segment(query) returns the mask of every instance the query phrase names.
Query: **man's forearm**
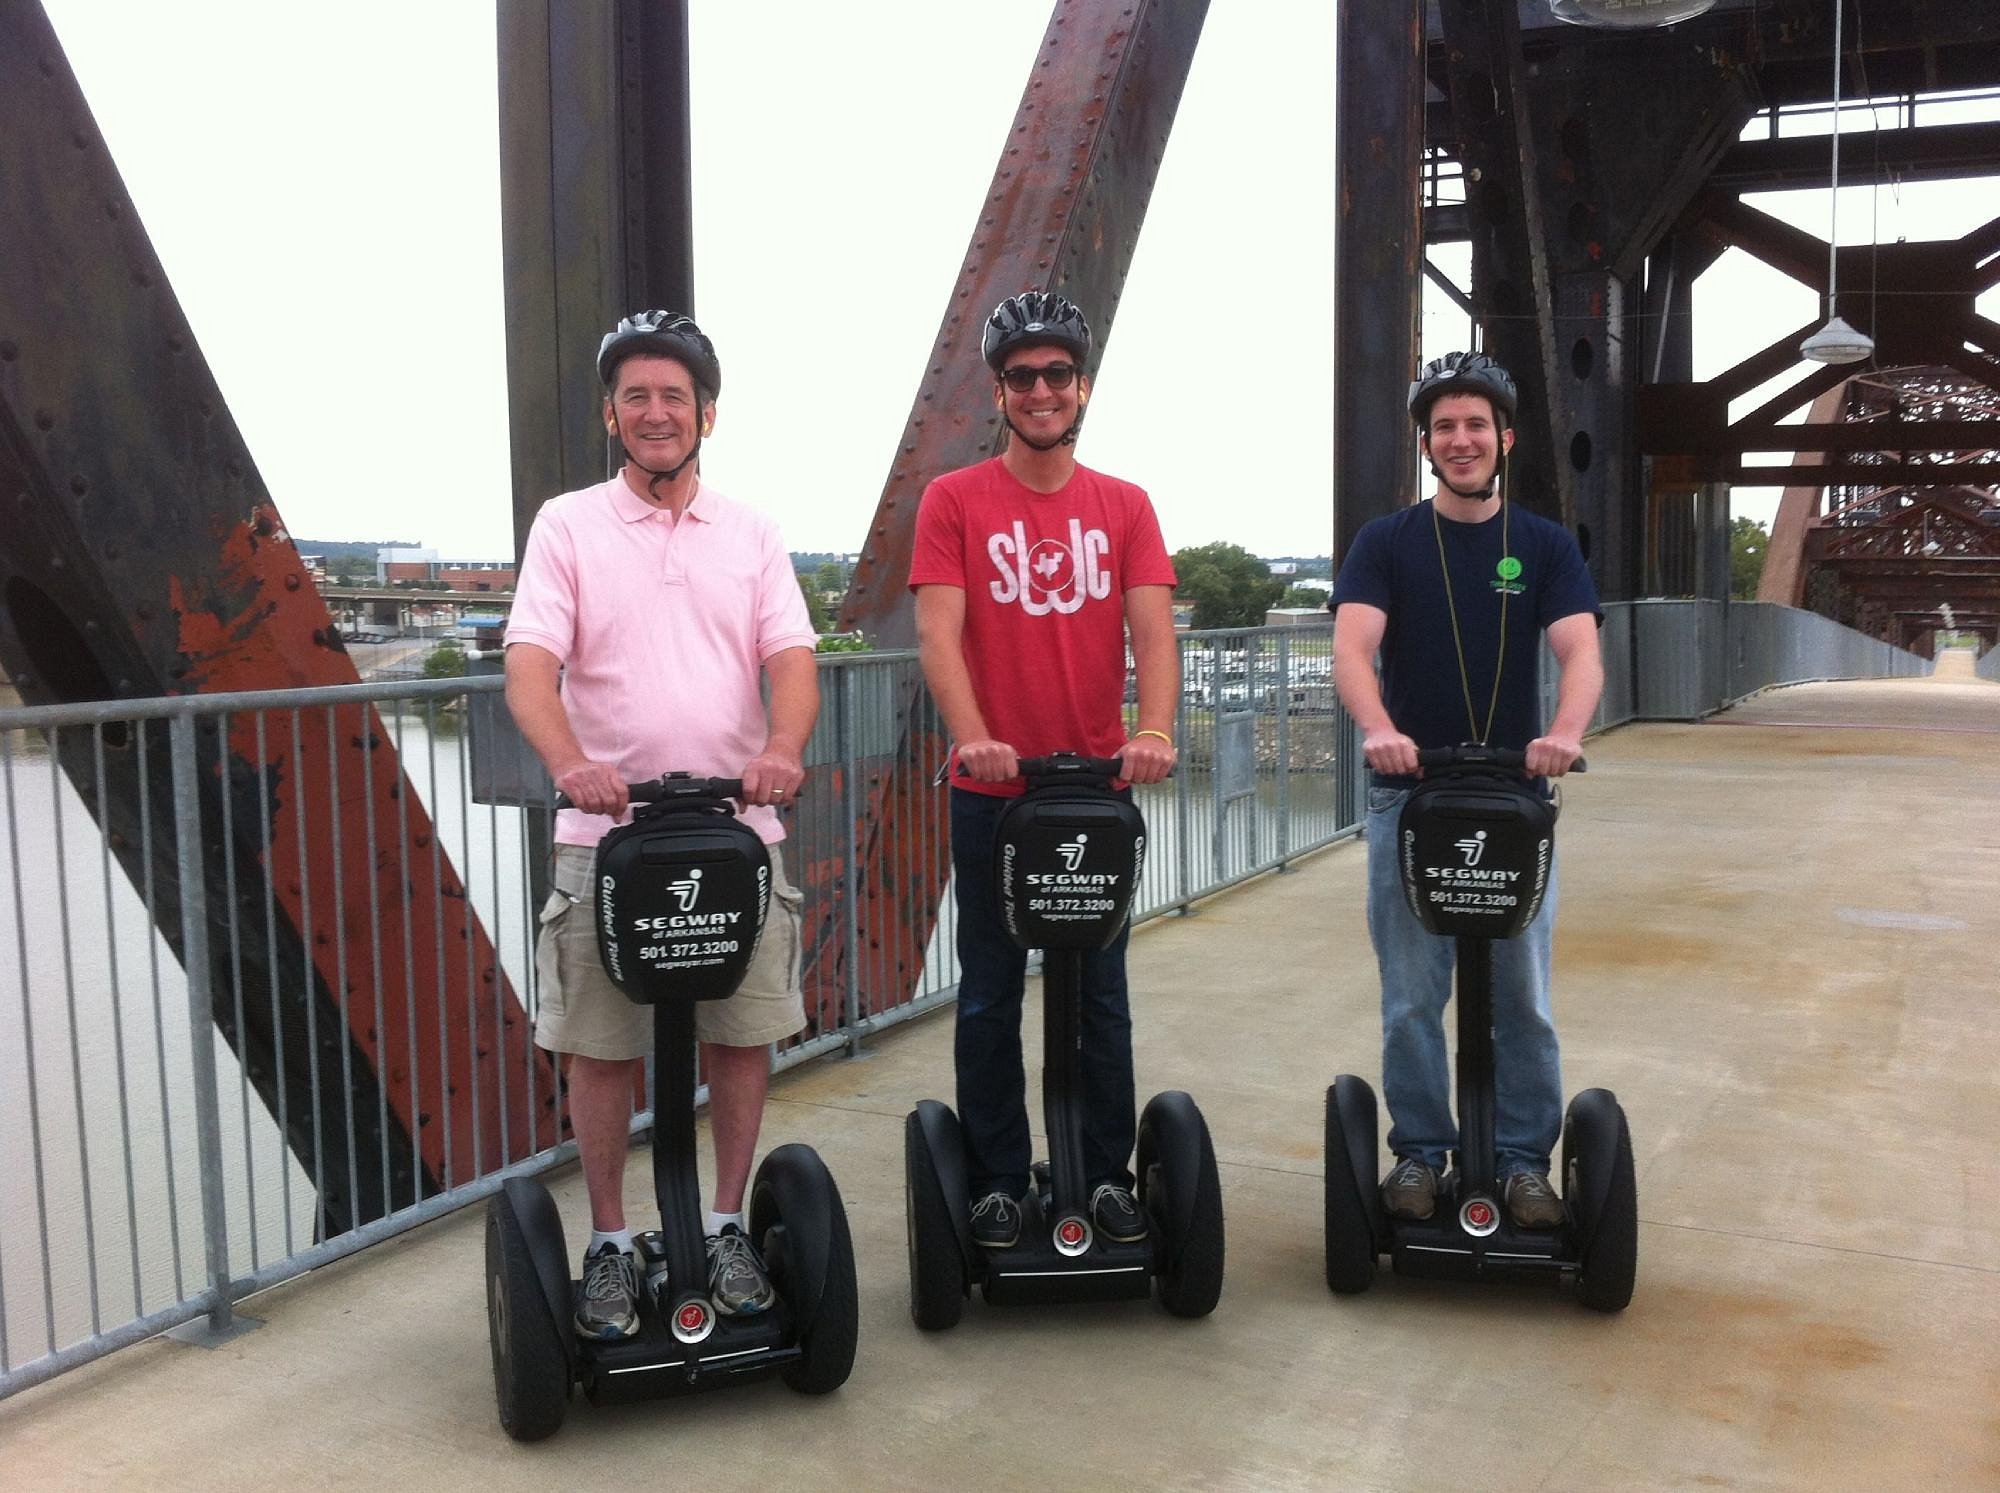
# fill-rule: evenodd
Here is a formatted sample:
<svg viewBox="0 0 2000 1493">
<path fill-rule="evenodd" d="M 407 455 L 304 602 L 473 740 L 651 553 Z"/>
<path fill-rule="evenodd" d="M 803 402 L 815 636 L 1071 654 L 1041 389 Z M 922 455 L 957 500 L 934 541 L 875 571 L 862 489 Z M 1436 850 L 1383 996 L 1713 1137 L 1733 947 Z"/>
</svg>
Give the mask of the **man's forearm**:
<svg viewBox="0 0 2000 1493">
<path fill-rule="evenodd" d="M 1178 643 L 1170 634 L 1163 640 L 1149 641 L 1135 650 L 1138 713 L 1134 731 L 1157 732 L 1171 738 L 1177 713 L 1182 681 Z"/>
<path fill-rule="evenodd" d="M 784 650 L 765 663 L 771 682 L 768 735 L 766 749 L 779 749 L 793 756 L 802 756 L 820 710 L 816 659 L 812 652 L 801 648 Z"/>
<path fill-rule="evenodd" d="M 520 732 L 552 777 L 558 777 L 586 758 L 570 725 L 554 677 L 543 677 L 541 671 L 529 667 L 508 669 L 505 690 L 506 702 Z"/>
<path fill-rule="evenodd" d="M 1548 734 L 1579 741 L 1588 730 L 1602 692 L 1604 673 L 1600 654 L 1596 648 L 1578 649 L 1578 654 L 1560 668 L 1557 708 Z"/>
<path fill-rule="evenodd" d="M 959 645 L 942 639 L 920 640 L 920 663 L 928 686 L 953 742 L 986 741 L 988 734 Z"/>
<path fill-rule="evenodd" d="M 1336 652 L 1334 673 L 1337 692 L 1342 703 L 1365 735 L 1395 728 L 1381 696 L 1379 681 L 1371 660 Z"/>
</svg>

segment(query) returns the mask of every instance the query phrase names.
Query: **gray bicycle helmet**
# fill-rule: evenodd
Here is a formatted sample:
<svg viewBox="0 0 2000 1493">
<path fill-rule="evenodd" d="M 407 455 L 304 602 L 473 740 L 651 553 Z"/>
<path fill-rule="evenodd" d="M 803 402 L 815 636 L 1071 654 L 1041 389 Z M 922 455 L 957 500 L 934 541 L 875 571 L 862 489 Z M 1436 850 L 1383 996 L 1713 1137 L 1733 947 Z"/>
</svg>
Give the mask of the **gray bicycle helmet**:
<svg viewBox="0 0 2000 1493">
<path fill-rule="evenodd" d="M 1464 393 L 1484 396 L 1493 403 L 1501 428 L 1511 427 L 1517 404 L 1517 390 L 1513 379 L 1497 361 L 1480 352 L 1455 352 L 1427 363 L 1409 387 L 1408 408 L 1419 430 L 1427 430 L 1430 410 L 1436 400 L 1448 394 Z"/>
<path fill-rule="evenodd" d="M 983 330 L 982 357 L 998 373 L 1008 353 L 1021 346 L 1051 344 L 1065 348 L 1080 365 L 1088 359 L 1092 339 L 1086 320 L 1076 306 L 1065 297 L 1053 292 L 1028 291 L 1006 298 L 994 309 Z"/>
<path fill-rule="evenodd" d="M 603 338 L 597 358 L 597 372 L 606 390 L 612 389 L 619 365 L 629 356 L 642 353 L 669 356 L 686 365 L 705 401 L 719 397 L 721 373 L 713 343 L 690 317 L 662 310 L 648 310 L 623 318 L 614 330 Z"/>
</svg>

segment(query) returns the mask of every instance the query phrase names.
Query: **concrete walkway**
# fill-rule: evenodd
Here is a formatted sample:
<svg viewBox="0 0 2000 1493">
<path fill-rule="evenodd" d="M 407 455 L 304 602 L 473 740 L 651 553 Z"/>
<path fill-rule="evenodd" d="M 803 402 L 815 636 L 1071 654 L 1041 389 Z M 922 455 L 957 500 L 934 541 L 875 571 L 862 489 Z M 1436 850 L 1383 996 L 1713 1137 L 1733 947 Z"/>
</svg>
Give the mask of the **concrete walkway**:
<svg viewBox="0 0 2000 1493">
<path fill-rule="evenodd" d="M 476 1210 L 256 1299 L 267 1326 L 211 1352 L 155 1340 L 0 1405 L 0 1482 L 9 1487 L 813 1488 L 1896 1488 L 2000 1487 L 2000 1000 L 2000 687 L 1912 681 L 1777 690 L 1709 724 L 1624 728 L 1592 743 L 1592 772 L 1569 784 L 1556 984 L 1568 1087 L 1610 1086 L 1629 1110 L 1637 1154 L 1641 1233 L 1638 1296 L 1621 1317 L 1590 1314 L 1566 1291 L 1433 1285 L 1387 1277 L 1361 1298 L 1333 1299 L 1321 1278 L 1321 1106 L 1335 1071 L 1378 1077 L 1376 992 L 1361 910 L 1362 854 L 1352 843 L 1148 930 L 1132 950 L 1140 1093 L 1185 1086 L 1205 1107 L 1221 1160 L 1229 1235 L 1229 1282 L 1212 1319 L 1180 1323 L 1151 1306 L 996 1311 L 975 1300 L 954 1332 L 919 1335 L 906 1315 L 901 1119 L 917 1097 L 950 1094 L 950 1020 L 933 1018 L 882 1038 L 865 1061 L 815 1064 L 778 1082 L 765 1136 L 818 1144 L 845 1193 L 861 1265 L 862 1341 L 854 1378 L 832 1398 L 808 1402 L 775 1384 L 689 1401 L 599 1411 L 578 1400 L 558 1437 L 532 1449 L 508 1443 L 494 1420 L 483 1311 L 481 1220 Z M 557 1179 L 567 1217 L 582 1219 L 574 1174 Z M 628 1174 L 633 1206 L 650 1191 L 643 1155 Z"/>
</svg>

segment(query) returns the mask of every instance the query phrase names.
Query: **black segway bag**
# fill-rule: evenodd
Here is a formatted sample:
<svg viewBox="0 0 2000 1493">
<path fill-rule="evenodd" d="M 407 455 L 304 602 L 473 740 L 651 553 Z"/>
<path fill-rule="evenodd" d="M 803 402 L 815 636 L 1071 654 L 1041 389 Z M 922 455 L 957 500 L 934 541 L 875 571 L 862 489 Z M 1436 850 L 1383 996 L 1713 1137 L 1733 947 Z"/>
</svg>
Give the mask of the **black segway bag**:
<svg viewBox="0 0 2000 1493">
<path fill-rule="evenodd" d="M 1545 894 L 1553 850 L 1554 806 L 1517 772 L 1496 769 L 1472 772 L 1448 772 L 1429 775 L 1412 791 L 1401 812 L 1397 829 L 1402 883 L 1413 911 L 1430 933 L 1498 939 L 1517 937 L 1533 919 Z"/>
<path fill-rule="evenodd" d="M 726 810 L 639 806 L 633 822 L 613 829 L 600 841 L 595 862 L 598 943 L 605 970 L 626 997 L 639 1004 L 725 999 L 737 989 L 755 954 L 768 910 L 771 878 L 769 854 L 759 836 Z"/>
<path fill-rule="evenodd" d="M 1142 870 L 1145 846 L 1145 821 L 1134 803 L 1105 792 L 1057 784 L 1031 790 L 1013 801 L 1002 814 L 996 830 L 996 882 L 1003 925 L 1014 944 L 1025 949 L 1103 949 L 1126 924 Z"/>
</svg>

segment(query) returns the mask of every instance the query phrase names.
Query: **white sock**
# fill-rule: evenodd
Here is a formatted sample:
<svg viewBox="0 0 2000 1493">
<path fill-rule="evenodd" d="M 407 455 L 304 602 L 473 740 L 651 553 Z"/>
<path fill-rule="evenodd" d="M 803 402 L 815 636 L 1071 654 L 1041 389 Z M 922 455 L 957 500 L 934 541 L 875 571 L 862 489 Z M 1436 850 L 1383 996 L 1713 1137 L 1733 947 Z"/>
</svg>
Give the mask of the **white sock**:
<svg viewBox="0 0 2000 1493">
<path fill-rule="evenodd" d="M 622 1253 L 634 1253 L 634 1238 L 632 1230 L 628 1227 L 614 1231 L 594 1230 L 586 1250 L 586 1254 L 596 1253 L 606 1243 L 614 1244 Z"/>
<path fill-rule="evenodd" d="M 705 1233 L 710 1236 L 719 1235 L 725 1225 L 732 1225 L 741 1233 L 747 1234 L 747 1224 L 744 1212 L 740 1210 L 732 1213 L 724 1214 L 711 1210 L 706 1213 L 705 1224 Z"/>
</svg>

